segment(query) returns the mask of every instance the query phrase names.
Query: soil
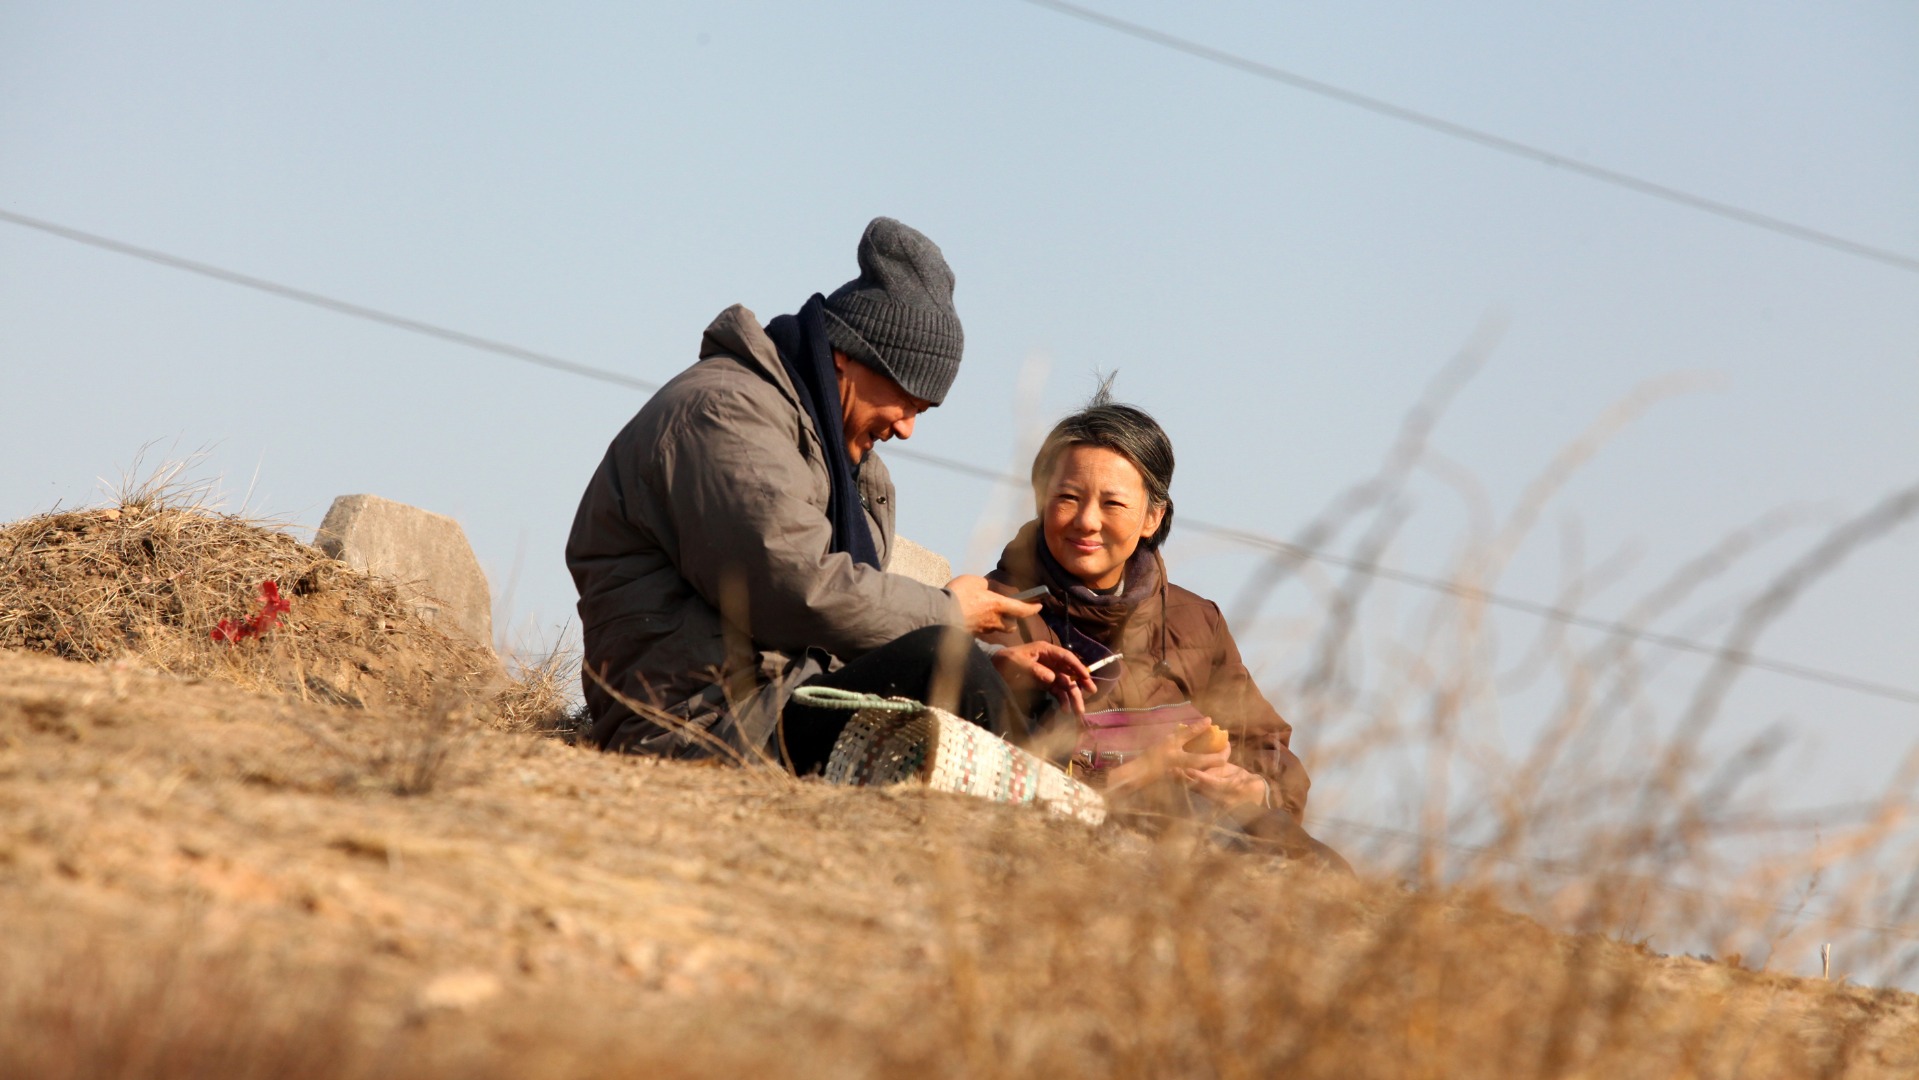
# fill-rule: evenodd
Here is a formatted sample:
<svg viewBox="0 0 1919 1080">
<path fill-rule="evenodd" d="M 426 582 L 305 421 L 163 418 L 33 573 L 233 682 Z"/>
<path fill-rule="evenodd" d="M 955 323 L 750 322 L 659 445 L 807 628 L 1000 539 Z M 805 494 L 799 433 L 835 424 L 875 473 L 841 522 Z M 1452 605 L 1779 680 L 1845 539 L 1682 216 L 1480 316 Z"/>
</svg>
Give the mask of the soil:
<svg viewBox="0 0 1919 1080">
<path fill-rule="evenodd" d="M 0 1073 L 13 1076 L 186 1075 L 219 1063 L 227 1075 L 729 1075 L 746 1068 L 792 1075 L 1217 1074 L 1525 1076 L 1557 1055 L 1622 1076 L 1665 1076 L 1690 1056 L 1704 1075 L 1787 1075 L 1845 1055 L 1840 1075 L 1893 1076 L 1919 1065 L 1919 1010 L 1911 997 L 1653 956 L 1614 941 L 1566 938 L 1461 897 L 1435 898 L 1162 837 L 1161 841 L 917 789 L 845 790 L 760 772 L 610 756 L 455 715 L 398 718 L 242 690 L 218 681 L 0 652 L 0 904 L 10 945 L 0 992 Z M 1444 1069 L 1399 1071 L 1419 1046 L 1446 1062 Z"/>
</svg>

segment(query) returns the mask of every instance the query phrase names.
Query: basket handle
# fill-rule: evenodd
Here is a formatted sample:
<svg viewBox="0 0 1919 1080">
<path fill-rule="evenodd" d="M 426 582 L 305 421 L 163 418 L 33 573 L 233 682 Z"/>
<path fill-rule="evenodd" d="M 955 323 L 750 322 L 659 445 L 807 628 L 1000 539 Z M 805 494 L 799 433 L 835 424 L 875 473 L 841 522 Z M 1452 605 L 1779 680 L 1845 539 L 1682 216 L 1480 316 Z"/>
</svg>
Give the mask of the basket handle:
<svg viewBox="0 0 1919 1080">
<path fill-rule="evenodd" d="M 792 698 L 804 706 L 855 711 L 874 710 L 896 712 L 919 712 L 925 709 L 924 705 L 912 699 L 903 697 L 884 697 L 876 694 L 855 692 L 827 686 L 803 685 L 795 689 Z"/>
</svg>

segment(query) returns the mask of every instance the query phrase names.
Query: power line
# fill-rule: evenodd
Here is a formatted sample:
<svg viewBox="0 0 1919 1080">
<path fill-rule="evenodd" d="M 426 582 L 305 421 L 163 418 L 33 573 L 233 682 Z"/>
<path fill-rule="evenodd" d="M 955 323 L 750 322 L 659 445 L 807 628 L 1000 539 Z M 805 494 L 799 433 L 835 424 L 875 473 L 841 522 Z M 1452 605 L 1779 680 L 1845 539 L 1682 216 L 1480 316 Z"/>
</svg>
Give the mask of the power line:
<svg viewBox="0 0 1919 1080">
<path fill-rule="evenodd" d="M 1454 581 L 1410 572 L 1371 560 L 1353 559 L 1303 546 L 1254 532 L 1180 515 L 1179 527 L 1301 560 L 1310 560 L 1346 568 L 1366 575 L 1392 581 L 1678 651 L 1690 652 L 1806 680 L 1911 704 L 1919 704 L 1919 692 L 1899 687 L 1649 630 L 1626 623 L 1584 615 L 1570 609 L 1507 596 Z M 1027 479 L 904 447 L 888 445 L 887 456 L 917 461 L 982 479 L 1024 488 L 1029 483 Z"/>
<path fill-rule="evenodd" d="M 1030 4 L 1118 32 L 1146 42 L 1503 153 L 1576 173 L 1586 177 L 1702 212 L 1910 272 L 1919 273 L 1919 258 L 1860 242 L 1604 167 L 1316 80 L 1288 70 L 1060 0 L 1024 0 Z"/>
<path fill-rule="evenodd" d="M 1347 568 L 1367 575 L 1411 585 L 1494 606 L 1671 649 L 1710 656 L 1746 666 L 1911 704 L 1919 704 L 1919 692 L 1829 671 L 1637 627 L 1630 624 L 1588 616 L 1560 607 L 1506 596 L 1452 581 L 1411 573 L 1369 560 L 1358 560 L 1309 549 L 1274 538 L 1181 517 L 1181 525 L 1304 560 L 1309 559 Z"/>
<path fill-rule="evenodd" d="M 1349 559 L 1250 531 L 1181 516 L 1181 526 L 1246 546 L 1346 568 L 1357 572 L 1662 647 L 1716 657 L 1742 665 L 1905 703 L 1919 704 L 1919 691 L 1872 681 L 1579 614 L 1568 609 L 1507 596 L 1455 582 L 1400 570 L 1374 561 Z M 340 314 L 478 349 L 565 373 L 649 392 L 659 389 L 660 383 L 573 361 L 366 306 L 0 209 L 0 219 L 68 240 L 259 291 Z M 904 447 L 889 445 L 887 454 L 992 482 L 1024 487 L 1028 481 L 1008 473 Z"/>
<path fill-rule="evenodd" d="M 659 389 L 660 384 L 494 340 L 162 252 L 1 209 L 0 220 L 57 236 L 68 240 L 288 299 L 315 307 L 572 374 L 649 392 Z"/>
</svg>

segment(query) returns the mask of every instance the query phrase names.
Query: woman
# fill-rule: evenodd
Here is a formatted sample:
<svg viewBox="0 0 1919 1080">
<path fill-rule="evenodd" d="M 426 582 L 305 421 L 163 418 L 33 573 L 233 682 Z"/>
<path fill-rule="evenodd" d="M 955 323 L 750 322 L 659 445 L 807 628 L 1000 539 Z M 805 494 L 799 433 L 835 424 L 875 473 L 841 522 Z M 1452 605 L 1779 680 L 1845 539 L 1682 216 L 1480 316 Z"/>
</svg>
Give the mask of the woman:
<svg viewBox="0 0 1919 1080">
<path fill-rule="evenodd" d="M 1215 604 L 1168 581 L 1159 549 L 1171 531 L 1174 457 L 1169 438 L 1156 422 L 1140 409 L 1113 403 L 1104 385 L 1089 406 L 1061 420 L 1046 439 L 1031 468 L 1038 517 L 1019 531 L 988 578 L 999 591 L 1017 596 L 1043 587 L 1040 614 L 1018 620 L 1012 629 L 982 636 L 990 644 L 1013 646 L 1043 641 L 1064 645 L 1094 670 L 1095 691 L 1085 699 L 1086 716 L 1076 719 L 1057 709 L 1042 724 L 1041 746 L 1069 749 L 1072 769 L 1104 787 L 1118 803 L 1171 796 L 1194 811 L 1231 821 L 1258 842 L 1344 867 L 1344 861 L 1301 829 L 1310 780 L 1289 746 L 1291 729 L 1257 689 Z M 1199 736 L 1211 724 L 1225 730 L 1227 748 L 1212 750 Z"/>
</svg>

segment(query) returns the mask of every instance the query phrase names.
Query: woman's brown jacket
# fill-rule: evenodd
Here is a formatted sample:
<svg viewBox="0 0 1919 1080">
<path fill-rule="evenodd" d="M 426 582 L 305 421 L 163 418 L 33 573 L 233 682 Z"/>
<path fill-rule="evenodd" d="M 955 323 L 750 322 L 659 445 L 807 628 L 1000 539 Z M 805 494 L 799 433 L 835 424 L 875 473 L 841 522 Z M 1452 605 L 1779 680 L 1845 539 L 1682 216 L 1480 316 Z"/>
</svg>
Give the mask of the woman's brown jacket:
<svg viewBox="0 0 1919 1080">
<path fill-rule="evenodd" d="M 1086 703 L 1089 710 L 1151 707 L 1189 701 L 1232 735 L 1234 762 L 1265 777 L 1271 783 L 1274 804 L 1302 819 L 1310 782 L 1303 765 L 1290 749 L 1291 727 L 1258 690 L 1215 603 L 1167 581 L 1163 562 L 1154 554 L 1160 584 L 1115 627 L 1075 620 L 1073 626 L 1123 655 L 1121 681 Z M 997 569 L 986 575 L 994 590 L 1010 596 L 1044 582 L 1037 562 L 1038 524 L 1030 521 L 1006 548 Z M 981 635 L 989 643 L 1007 645 L 1036 640 L 1064 644 L 1041 615 L 1020 620 L 1012 630 Z M 1057 616 L 1063 603 L 1050 594 L 1039 601 Z"/>
</svg>

